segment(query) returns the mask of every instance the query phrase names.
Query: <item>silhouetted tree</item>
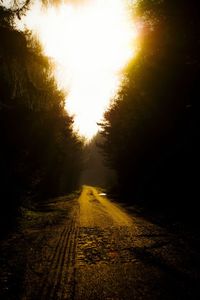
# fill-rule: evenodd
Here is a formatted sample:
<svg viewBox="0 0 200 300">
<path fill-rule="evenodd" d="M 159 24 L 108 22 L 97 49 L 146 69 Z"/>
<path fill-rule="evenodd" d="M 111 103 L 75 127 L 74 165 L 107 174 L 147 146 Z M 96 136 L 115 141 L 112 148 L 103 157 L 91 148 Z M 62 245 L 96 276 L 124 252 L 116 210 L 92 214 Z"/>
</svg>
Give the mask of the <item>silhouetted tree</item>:
<svg viewBox="0 0 200 300">
<path fill-rule="evenodd" d="M 113 104 L 105 114 L 105 118 L 101 125 L 105 142 L 102 146 L 105 155 L 112 168 L 116 170 L 118 177 L 118 185 L 120 193 L 127 194 L 131 201 L 142 201 L 146 204 L 173 207 L 177 211 L 184 206 L 186 212 L 189 205 L 184 199 L 186 196 L 194 213 L 196 205 L 195 192 L 198 192 L 195 170 L 198 171 L 199 155 L 197 149 L 197 145 L 199 137 L 199 128 L 197 101 L 199 97 L 199 73 L 200 63 L 199 59 L 200 45 L 200 23 L 198 15 L 199 5 L 197 1 L 192 2 L 180 1 L 141 1 L 137 2 L 136 14 L 140 16 L 143 23 L 143 30 L 141 34 L 141 50 L 137 57 L 129 67 L 127 71 L 128 83 L 122 89 L 118 96 L 118 101 Z"/>
<path fill-rule="evenodd" d="M 78 185 L 81 168 L 81 164 L 82 142 L 73 132 L 72 128 L 73 124 L 73 120 L 67 113 L 65 109 L 65 96 L 63 92 L 59 90 L 53 77 L 52 64 L 50 60 L 42 54 L 42 50 L 39 43 L 29 32 L 23 33 L 13 28 L 13 17 L 20 12 L 17 9 L 13 10 L 0 6 L 0 14 L 1 18 L 0 25 L 0 125 L 0 139 L 1 143 L 0 152 L 0 187 L 1 209 L 0 219 L 9 222 L 16 213 L 20 205 L 32 205 L 44 199 L 72 191 Z"/>
</svg>

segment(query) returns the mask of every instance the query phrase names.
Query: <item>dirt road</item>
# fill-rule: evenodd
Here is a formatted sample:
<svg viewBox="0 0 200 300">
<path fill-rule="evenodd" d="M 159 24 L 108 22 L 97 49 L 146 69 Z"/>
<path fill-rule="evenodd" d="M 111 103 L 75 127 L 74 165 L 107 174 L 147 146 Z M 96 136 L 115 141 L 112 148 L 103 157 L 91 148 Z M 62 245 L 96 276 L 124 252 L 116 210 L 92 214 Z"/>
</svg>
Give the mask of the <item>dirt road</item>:
<svg viewBox="0 0 200 300">
<path fill-rule="evenodd" d="M 197 264 L 198 254 L 193 252 L 185 240 L 181 236 L 170 234 L 164 229 L 145 220 L 137 216 L 131 216 L 124 211 L 120 206 L 111 202 L 104 196 L 99 195 L 99 192 L 94 187 L 84 187 L 79 201 L 80 205 L 80 219 L 76 258 L 76 283 L 74 299 L 137 299 L 135 300 L 144 299 L 198 299 L 199 259 Z"/>
<path fill-rule="evenodd" d="M 62 300 L 69 299 L 76 300 L 105 299 L 109 300 L 130 299 L 138 300 L 177 299 L 199 299 L 200 259 L 197 245 L 191 245 L 191 241 L 187 239 L 188 235 L 170 233 L 165 229 L 146 220 L 136 215 L 130 215 L 119 205 L 109 200 L 96 188 L 84 185 L 80 197 L 67 202 L 65 197 L 48 207 L 48 226 L 44 226 L 44 229 L 33 227 L 23 232 L 24 242 L 35 241 L 28 245 L 28 250 L 22 295 L 19 300 Z M 51 211 L 56 212 L 59 219 L 62 211 L 62 219 L 58 222 L 51 221 Z M 13 295 L 4 299 L 18 299 Z"/>
</svg>

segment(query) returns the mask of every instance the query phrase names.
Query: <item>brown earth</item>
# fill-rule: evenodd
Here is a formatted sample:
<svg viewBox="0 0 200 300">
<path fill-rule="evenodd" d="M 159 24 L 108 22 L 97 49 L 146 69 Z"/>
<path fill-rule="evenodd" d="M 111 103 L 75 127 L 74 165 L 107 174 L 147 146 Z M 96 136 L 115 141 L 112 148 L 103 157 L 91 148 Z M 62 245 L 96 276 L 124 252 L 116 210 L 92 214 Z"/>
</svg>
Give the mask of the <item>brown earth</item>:
<svg viewBox="0 0 200 300">
<path fill-rule="evenodd" d="M 25 211 L 19 232 L 12 235 L 0 244 L 1 264 L 0 286 L 1 288 L 0 299 L 21 299 L 26 300 L 53 299 L 57 300 L 72 299 L 78 300 L 97 299 L 117 300 L 122 299 L 150 300 L 163 299 L 200 299 L 199 287 L 198 287 L 200 276 L 199 268 L 200 264 L 200 257 L 197 245 L 191 242 L 183 233 L 175 234 L 136 215 L 130 215 L 119 205 L 109 200 L 98 188 L 84 186 L 80 196 L 57 198 L 50 202 L 38 212 Z"/>
</svg>

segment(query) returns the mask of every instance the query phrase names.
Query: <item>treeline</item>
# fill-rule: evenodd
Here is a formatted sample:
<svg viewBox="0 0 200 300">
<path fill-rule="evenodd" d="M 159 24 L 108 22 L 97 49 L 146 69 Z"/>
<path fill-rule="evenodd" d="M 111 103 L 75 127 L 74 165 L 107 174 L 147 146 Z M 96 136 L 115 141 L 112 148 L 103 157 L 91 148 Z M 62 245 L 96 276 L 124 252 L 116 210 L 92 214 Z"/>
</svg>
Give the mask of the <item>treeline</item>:
<svg viewBox="0 0 200 300">
<path fill-rule="evenodd" d="M 121 195 L 121 200 L 126 197 L 130 202 L 139 203 L 147 207 L 152 207 L 167 211 L 168 209 L 176 215 L 187 217 L 191 220 L 197 210 L 199 194 L 198 184 L 199 162 L 198 139 L 199 141 L 199 108 L 198 104 L 200 97 L 199 81 L 200 61 L 199 57 L 200 49 L 200 29 L 199 6 L 198 1 L 184 1 L 180 0 L 174 1 L 165 0 L 161 1 L 153 1 L 139 0 L 135 9 L 136 16 L 143 22 L 143 28 L 141 33 L 140 52 L 128 68 L 127 73 L 128 83 L 122 89 L 118 96 L 118 100 L 110 108 L 106 113 L 101 128 L 105 141 L 101 147 L 111 168 L 117 172 L 118 181 L 114 191 Z"/>
<path fill-rule="evenodd" d="M 65 95 L 58 89 L 52 74 L 52 65 L 48 58 L 43 55 L 40 44 L 32 36 L 29 32 L 25 33 L 17 31 L 14 27 L 14 18 L 22 14 L 26 13 L 27 6 L 14 10 L 10 10 L 0 4 L 0 144 L 0 221 L 9 224 L 16 215 L 20 205 L 32 205 L 44 200 L 48 197 L 52 197 L 70 192 L 77 186 L 81 169 L 81 163 L 82 143 L 72 130 L 73 120 L 67 113 L 65 109 Z"/>
<path fill-rule="evenodd" d="M 105 165 L 104 158 L 98 146 L 100 144 L 102 144 L 102 137 L 100 133 L 97 133 L 89 143 L 85 144 L 83 154 L 83 171 L 81 175 L 81 179 L 80 183 L 83 185 L 85 184 L 95 186 L 100 186 L 104 188 L 110 187 L 115 180 L 115 174 L 110 168 Z"/>
</svg>

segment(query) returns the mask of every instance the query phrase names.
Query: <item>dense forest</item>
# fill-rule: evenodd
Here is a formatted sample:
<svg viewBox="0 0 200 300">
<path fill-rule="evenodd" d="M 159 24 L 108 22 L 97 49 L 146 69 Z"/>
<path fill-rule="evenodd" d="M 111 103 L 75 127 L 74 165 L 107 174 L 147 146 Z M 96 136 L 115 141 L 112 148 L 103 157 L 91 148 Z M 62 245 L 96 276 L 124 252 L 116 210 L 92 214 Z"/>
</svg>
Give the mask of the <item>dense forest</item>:
<svg viewBox="0 0 200 300">
<path fill-rule="evenodd" d="M 83 145 L 79 137 L 72 131 L 73 119 L 65 110 L 65 94 L 58 88 L 53 75 L 53 62 L 43 54 L 40 42 L 29 32 L 22 32 L 16 29 L 14 20 L 25 14 L 29 8 L 30 0 L 23 1 L 13 1 L 13 8 L 5 7 L 6 1 L 0 1 L 0 139 L 0 195 L 1 203 L 0 218 L 1 222 L 11 224 L 22 205 L 33 206 L 45 199 L 72 191 L 78 184 L 84 157 L 86 166 L 90 166 L 82 176 L 82 181 L 92 181 L 96 184 L 106 181 L 102 174 L 106 173 L 110 184 L 116 181 L 111 190 L 120 197 L 120 199 L 150 207 L 172 211 L 176 214 L 194 216 L 198 202 L 198 180 L 199 158 L 198 150 L 199 128 L 198 102 L 199 96 L 199 75 L 200 31 L 199 6 L 198 1 L 138 0 L 134 6 L 133 15 L 141 24 L 139 52 L 126 69 L 126 79 L 121 90 L 113 103 L 105 113 L 104 119 L 100 125 L 102 138 L 95 137 L 106 160 L 106 166 L 113 170 L 101 169 L 101 158 L 94 141 L 83 150 Z M 60 1 L 43 1 L 45 5 L 53 5 Z"/>
<path fill-rule="evenodd" d="M 140 51 L 126 71 L 127 79 L 118 96 L 118 100 L 114 102 L 105 114 L 101 127 L 101 132 L 105 140 L 101 147 L 107 162 L 111 168 L 115 170 L 117 175 L 117 184 L 113 187 L 113 191 L 130 202 L 167 211 L 169 210 L 176 215 L 192 219 L 197 210 L 199 194 L 198 185 L 199 155 L 198 151 L 199 129 L 199 114 L 198 103 L 200 94 L 199 90 L 200 52 L 200 30 L 199 7 L 198 1 L 184 1 L 180 0 L 174 1 L 138 0 L 134 14 L 143 22 L 140 43 Z"/>
<path fill-rule="evenodd" d="M 4 6 L 4 1 L 0 6 L 0 139 L 1 143 L 0 150 L 0 197 L 1 201 L 0 216 L 1 225 L 11 225 L 17 215 L 21 206 L 33 206 L 48 198 L 70 192 L 77 186 L 81 169 L 82 142 L 72 131 L 73 120 L 67 113 L 65 109 L 65 95 L 57 86 L 53 74 L 53 63 L 43 55 L 41 47 L 37 39 L 32 36 L 30 32 L 21 32 L 16 29 L 14 20 L 27 12 L 29 8 L 29 0 L 20 6 L 16 1 L 13 9 Z"/>
</svg>

